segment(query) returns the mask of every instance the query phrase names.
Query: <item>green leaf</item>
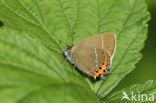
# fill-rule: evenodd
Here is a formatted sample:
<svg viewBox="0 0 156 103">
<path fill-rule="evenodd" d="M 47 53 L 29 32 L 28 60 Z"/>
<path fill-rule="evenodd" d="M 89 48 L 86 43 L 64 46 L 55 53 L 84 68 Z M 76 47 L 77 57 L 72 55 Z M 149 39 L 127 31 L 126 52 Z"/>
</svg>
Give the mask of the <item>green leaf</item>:
<svg viewBox="0 0 156 103">
<path fill-rule="evenodd" d="M 0 27 L 4 26 L 3 25 L 3 24 L 0 20 Z"/>
<path fill-rule="evenodd" d="M 126 99 L 124 100 L 123 98 L 122 102 L 121 101 L 121 100 L 123 96 L 123 92 L 125 92 L 131 100 L 132 90 L 134 94 L 133 97 L 136 93 L 137 95 L 136 95 L 136 100 L 138 100 L 138 101 L 134 101 L 133 99 L 133 102 L 133 103 L 137 102 L 135 103 L 142 103 L 144 101 L 141 101 L 142 100 L 141 96 L 142 94 L 146 94 L 148 98 L 147 100 L 150 100 L 148 99 L 152 96 L 149 94 L 155 95 L 156 93 L 156 87 L 155 89 L 156 85 L 156 81 L 150 80 L 148 81 L 143 84 L 135 84 L 129 87 L 125 88 L 121 90 L 111 94 L 108 96 L 107 96 L 108 98 L 104 101 L 108 101 L 106 102 L 111 103 L 126 103 L 124 102 L 128 103 L 132 103 L 132 101 L 126 100 Z M 139 96 L 140 94 L 140 98 L 141 98 L 139 102 L 138 95 L 137 97 L 138 94 Z M 146 98 L 144 96 L 143 100 L 144 100 L 145 103 Z"/>
<path fill-rule="evenodd" d="M 7 88 L 1 90 L 5 93 L 0 96 L 4 102 L 25 102 L 29 101 L 38 102 L 38 101 L 51 103 L 52 102 L 76 102 L 85 101 L 89 102 L 94 101 L 102 101 L 119 83 L 123 78 L 135 68 L 135 65 L 141 58 L 140 50 L 143 48 L 145 39 L 146 39 L 147 28 L 146 24 L 149 19 L 149 14 L 147 11 L 147 7 L 143 0 L 0 0 L 0 19 L 4 24 L 6 29 L 11 28 L 11 30 L 0 30 L 0 64 L 1 76 L 0 83 L 6 86 Z M 60 51 L 68 45 L 70 45 L 90 36 L 105 32 L 115 32 L 117 37 L 117 46 L 111 69 L 112 75 L 100 81 L 93 81 L 89 79 L 82 74 L 75 70 L 74 73 L 74 77 L 72 70 L 73 66 L 67 62 L 64 63 L 64 56 L 55 51 Z M 77 32 L 74 40 L 73 38 L 73 32 Z M 18 94 L 22 93 L 22 97 Z M 54 94 L 58 92 L 58 96 Z"/>
<path fill-rule="evenodd" d="M 47 102 L 49 103 L 54 102 L 58 102 L 62 103 L 63 102 L 67 103 L 72 102 L 78 103 L 82 100 L 84 101 L 88 101 L 88 99 L 86 98 L 91 98 L 89 101 L 95 103 L 96 99 L 93 93 L 89 87 L 88 89 L 88 84 L 82 78 L 77 76 L 73 76 L 72 71 L 69 71 L 67 67 L 65 71 L 65 69 L 61 63 L 62 63 L 61 58 L 58 58 L 58 54 L 54 53 L 56 52 L 51 52 L 39 42 L 35 41 L 29 37 L 28 37 L 26 33 L 20 34 L 22 35 L 16 35 L 20 33 L 13 30 L 0 29 L 0 93 L 0 102 L 3 103 L 13 103 L 17 102 L 22 103 L 20 102 L 28 103 L 28 101 L 32 102 L 33 103 L 36 101 L 37 103 L 42 102 L 40 103 Z M 57 99 L 61 97 L 63 99 Z M 77 98 L 81 98 L 78 101 Z M 83 95 L 80 94 L 83 93 Z"/>
</svg>

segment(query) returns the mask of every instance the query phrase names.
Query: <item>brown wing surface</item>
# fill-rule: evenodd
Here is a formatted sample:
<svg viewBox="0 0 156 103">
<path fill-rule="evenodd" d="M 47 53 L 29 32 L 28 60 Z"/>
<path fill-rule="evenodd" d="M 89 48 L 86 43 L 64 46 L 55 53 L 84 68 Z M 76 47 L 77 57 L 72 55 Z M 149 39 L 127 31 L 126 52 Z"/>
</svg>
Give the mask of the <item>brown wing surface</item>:
<svg viewBox="0 0 156 103">
<path fill-rule="evenodd" d="M 94 73 L 103 62 L 104 60 L 103 50 L 101 49 L 89 47 L 87 48 L 76 49 L 78 50 L 74 52 L 72 52 L 70 53 L 74 56 L 74 60 L 76 67 L 77 67 L 82 71 L 88 73 Z"/>
<path fill-rule="evenodd" d="M 89 37 L 80 41 L 73 46 L 72 51 L 73 52 L 74 52 L 78 49 L 90 47 L 91 48 L 96 48 L 104 50 L 111 56 L 112 56 L 115 50 L 116 44 L 116 37 L 114 33 L 109 32 L 107 33 L 101 34 Z"/>
</svg>

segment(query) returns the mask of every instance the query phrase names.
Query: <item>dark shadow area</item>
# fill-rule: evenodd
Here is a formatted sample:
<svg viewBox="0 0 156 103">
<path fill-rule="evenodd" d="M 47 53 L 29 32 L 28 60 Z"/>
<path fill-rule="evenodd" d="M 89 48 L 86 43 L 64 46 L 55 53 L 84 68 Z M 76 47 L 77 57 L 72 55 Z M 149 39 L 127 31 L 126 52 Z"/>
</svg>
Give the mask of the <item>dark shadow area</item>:
<svg viewBox="0 0 156 103">
<path fill-rule="evenodd" d="M 1 28 L 4 24 L 4 23 L 0 21 L 0 26 Z"/>
</svg>

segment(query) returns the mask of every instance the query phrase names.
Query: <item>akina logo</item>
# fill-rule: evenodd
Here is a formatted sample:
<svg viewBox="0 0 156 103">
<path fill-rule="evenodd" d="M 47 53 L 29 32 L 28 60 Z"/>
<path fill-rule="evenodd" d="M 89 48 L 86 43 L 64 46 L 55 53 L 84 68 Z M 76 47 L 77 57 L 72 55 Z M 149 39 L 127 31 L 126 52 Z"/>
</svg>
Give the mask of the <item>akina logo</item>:
<svg viewBox="0 0 156 103">
<path fill-rule="evenodd" d="M 139 92 L 138 93 L 134 93 L 132 90 L 130 95 L 129 95 L 124 91 L 123 90 L 123 95 L 121 99 L 121 101 L 125 99 L 125 100 L 132 101 L 139 101 L 143 102 L 147 101 L 151 102 L 149 101 L 154 101 L 155 97 L 154 98 L 154 94 L 143 94 Z"/>
</svg>

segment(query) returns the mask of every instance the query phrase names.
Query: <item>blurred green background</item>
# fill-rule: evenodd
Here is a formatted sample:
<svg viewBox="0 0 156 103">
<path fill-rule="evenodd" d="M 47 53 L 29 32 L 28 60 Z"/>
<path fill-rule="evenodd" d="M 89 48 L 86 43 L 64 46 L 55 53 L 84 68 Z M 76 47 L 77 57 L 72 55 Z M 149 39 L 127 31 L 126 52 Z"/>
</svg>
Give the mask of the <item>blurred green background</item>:
<svg viewBox="0 0 156 103">
<path fill-rule="evenodd" d="M 146 0 L 146 1 L 148 5 L 148 10 L 149 10 L 151 15 L 151 19 L 148 23 L 148 37 L 146 41 L 145 42 L 145 46 L 141 52 L 143 55 L 142 59 L 139 62 L 136 66 L 135 70 L 133 71 L 124 78 L 116 88 L 115 90 L 118 90 L 126 87 L 133 84 L 139 83 L 143 83 L 148 80 L 156 80 L 156 0 Z"/>
</svg>

